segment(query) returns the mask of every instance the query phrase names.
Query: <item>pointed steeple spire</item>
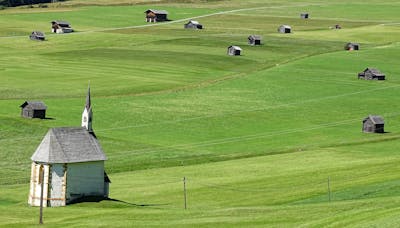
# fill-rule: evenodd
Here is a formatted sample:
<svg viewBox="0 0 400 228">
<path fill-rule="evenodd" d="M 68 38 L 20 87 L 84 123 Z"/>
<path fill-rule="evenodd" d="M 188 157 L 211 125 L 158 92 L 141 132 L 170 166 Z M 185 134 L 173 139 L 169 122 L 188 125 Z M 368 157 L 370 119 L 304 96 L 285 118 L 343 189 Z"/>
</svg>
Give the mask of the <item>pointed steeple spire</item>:
<svg viewBox="0 0 400 228">
<path fill-rule="evenodd" d="M 90 83 L 89 81 L 88 91 L 86 99 L 85 107 L 82 114 L 82 122 L 81 126 L 86 128 L 90 133 L 93 133 L 92 124 L 93 116 L 91 104 L 90 87 Z"/>
<path fill-rule="evenodd" d="M 88 108 L 88 111 L 91 107 L 91 103 L 90 88 L 90 82 L 89 80 L 88 91 L 86 99 L 86 103 L 85 106 L 87 110 Z"/>
</svg>

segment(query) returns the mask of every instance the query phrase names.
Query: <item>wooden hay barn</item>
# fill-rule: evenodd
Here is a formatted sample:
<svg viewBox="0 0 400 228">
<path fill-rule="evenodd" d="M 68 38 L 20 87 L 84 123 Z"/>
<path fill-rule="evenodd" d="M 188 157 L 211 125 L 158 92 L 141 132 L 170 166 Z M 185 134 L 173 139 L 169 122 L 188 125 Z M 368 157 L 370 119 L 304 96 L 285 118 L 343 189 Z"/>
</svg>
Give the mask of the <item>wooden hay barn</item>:
<svg viewBox="0 0 400 228">
<path fill-rule="evenodd" d="M 164 10 L 159 10 L 147 9 L 149 10 L 145 11 L 146 17 L 146 22 L 159 22 L 168 21 L 167 14 L 168 16 L 168 12 Z"/>
<path fill-rule="evenodd" d="M 345 50 L 351 51 L 355 50 L 359 50 L 360 46 L 358 43 L 357 43 L 350 42 L 345 45 Z"/>
<path fill-rule="evenodd" d="M 52 30 L 50 30 L 54 33 L 70 33 L 74 31 L 71 27 L 70 23 L 66 21 L 61 21 L 55 20 L 51 22 L 52 26 Z"/>
<path fill-rule="evenodd" d="M 261 45 L 261 43 L 262 37 L 258 35 L 250 35 L 248 38 L 248 43 L 251 45 Z"/>
<path fill-rule="evenodd" d="M 44 119 L 46 118 L 46 114 L 47 106 L 41 101 L 25 101 L 21 106 L 20 104 L 21 110 L 21 116 L 27 118 L 37 118 Z"/>
<path fill-rule="evenodd" d="M 292 28 L 288 25 L 282 25 L 278 27 L 278 32 L 281 33 L 290 33 L 292 32 Z"/>
<path fill-rule="evenodd" d="M 198 22 L 199 21 L 190 20 L 188 23 L 184 24 L 184 28 L 187 29 L 203 29 L 203 25 Z"/>
<path fill-rule="evenodd" d="M 41 194 L 43 190 L 43 207 L 51 207 L 64 206 L 71 203 L 89 200 L 101 200 L 108 197 L 110 181 L 104 169 L 104 162 L 107 158 L 102 149 L 99 142 L 92 131 L 91 127 L 92 115 L 90 104 L 86 103 L 82 117 L 87 122 L 82 122 L 82 126 L 88 127 L 67 127 L 51 128 L 44 137 L 42 141 L 32 156 L 30 188 L 28 200 L 28 204 L 32 206 L 40 206 Z M 90 96 L 86 101 L 90 100 Z M 89 97 L 91 92 L 88 92 Z"/>
<path fill-rule="evenodd" d="M 300 15 L 301 19 L 308 19 L 309 17 L 309 13 L 301 13 Z"/>
<path fill-rule="evenodd" d="M 373 80 L 385 80 L 385 75 L 378 70 L 379 69 L 371 68 L 367 68 L 362 72 L 358 73 L 358 79 Z"/>
<path fill-rule="evenodd" d="M 36 40 L 43 41 L 45 40 L 45 36 L 43 32 L 39 31 L 34 31 L 29 35 L 31 36 L 29 36 L 31 40 Z"/>
<path fill-rule="evenodd" d="M 228 55 L 235 56 L 241 55 L 241 53 L 242 49 L 238 46 L 229 46 L 227 52 Z"/>
<path fill-rule="evenodd" d="M 362 121 L 363 125 L 363 132 L 370 133 L 384 133 L 384 121 L 382 117 L 373 115 L 370 115 L 367 117 Z"/>
</svg>

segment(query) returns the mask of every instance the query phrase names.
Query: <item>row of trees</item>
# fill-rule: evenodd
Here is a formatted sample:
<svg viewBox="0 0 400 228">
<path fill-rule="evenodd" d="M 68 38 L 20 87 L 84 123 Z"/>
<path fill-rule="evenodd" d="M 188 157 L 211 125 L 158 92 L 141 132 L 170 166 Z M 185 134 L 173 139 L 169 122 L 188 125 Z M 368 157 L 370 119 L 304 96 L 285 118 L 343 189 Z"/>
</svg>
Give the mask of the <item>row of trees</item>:
<svg viewBox="0 0 400 228">
<path fill-rule="evenodd" d="M 60 1 L 65 1 L 63 0 L 0 0 L 0 5 L 8 7 L 18 6 L 25 5 L 29 5 L 43 3 L 48 3 Z"/>
</svg>

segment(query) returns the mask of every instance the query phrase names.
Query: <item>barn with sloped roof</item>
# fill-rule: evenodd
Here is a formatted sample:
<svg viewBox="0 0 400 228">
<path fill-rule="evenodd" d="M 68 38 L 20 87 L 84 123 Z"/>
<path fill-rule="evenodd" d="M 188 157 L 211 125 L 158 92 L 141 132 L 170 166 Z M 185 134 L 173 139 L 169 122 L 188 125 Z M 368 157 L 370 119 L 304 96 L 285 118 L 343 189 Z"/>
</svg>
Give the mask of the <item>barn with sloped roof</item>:
<svg viewBox="0 0 400 228">
<path fill-rule="evenodd" d="M 227 50 L 227 54 L 233 56 L 237 56 L 241 55 L 241 53 L 242 49 L 238 46 L 232 45 L 233 46 L 229 46 Z"/>
<path fill-rule="evenodd" d="M 364 118 L 362 122 L 363 124 L 363 132 L 370 133 L 384 133 L 384 121 L 382 117 L 381 116 L 371 115 L 367 116 L 369 117 Z"/>
<path fill-rule="evenodd" d="M 72 28 L 70 23 L 66 21 L 56 20 L 51 21 L 52 27 L 51 31 L 54 33 L 70 33 L 74 31 Z"/>
<path fill-rule="evenodd" d="M 189 23 L 188 21 L 185 25 L 184 23 L 184 28 L 187 29 L 203 29 L 203 25 L 201 24 L 197 21 L 193 20 L 189 20 Z"/>
<path fill-rule="evenodd" d="M 362 72 L 358 73 L 358 79 L 373 80 L 385 80 L 385 74 L 381 73 L 378 69 L 374 68 L 367 68 Z"/>
<path fill-rule="evenodd" d="M 36 118 L 45 119 L 46 117 L 46 113 L 47 107 L 44 102 L 40 101 L 25 101 L 21 106 L 20 104 L 21 112 L 21 116 L 27 118 Z"/>
<path fill-rule="evenodd" d="M 304 19 L 308 19 L 309 17 L 309 13 L 301 13 L 300 16 L 300 18 Z"/>
<path fill-rule="evenodd" d="M 252 35 L 248 36 L 248 43 L 251 45 L 261 45 L 261 43 L 262 37 L 259 35 Z"/>
<path fill-rule="evenodd" d="M 168 12 L 165 10 L 161 10 L 149 9 L 145 11 L 146 17 L 146 22 L 159 22 L 168 21 L 167 15 L 168 17 Z"/>
<path fill-rule="evenodd" d="M 282 25 L 278 27 L 278 32 L 281 33 L 291 33 L 292 31 L 292 30 L 291 26 L 287 25 Z"/>
<path fill-rule="evenodd" d="M 344 48 L 344 49 L 349 51 L 358 50 L 360 49 L 360 47 L 359 43 L 350 42 L 346 44 Z"/>
<path fill-rule="evenodd" d="M 45 36 L 43 32 L 39 31 L 34 31 L 30 34 L 29 38 L 32 40 L 44 41 L 45 40 Z"/>
</svg>

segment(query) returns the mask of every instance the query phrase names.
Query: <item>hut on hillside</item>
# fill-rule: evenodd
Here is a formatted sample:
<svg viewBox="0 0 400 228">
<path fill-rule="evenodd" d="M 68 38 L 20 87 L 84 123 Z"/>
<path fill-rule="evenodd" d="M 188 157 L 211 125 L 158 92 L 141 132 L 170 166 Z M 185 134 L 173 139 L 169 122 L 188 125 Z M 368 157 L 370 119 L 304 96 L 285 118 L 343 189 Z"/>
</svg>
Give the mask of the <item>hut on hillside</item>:
<svg viewBox="0 0 400 228">
<path fill-rule="evenodd" d="M 290 33 L 292 32 L 292 28 L 288 25 L 282 25 L 278 27 L 278 32 L 281 33 Z"/>
<path fill-rule="evenodd" d="M 31 40 L 45 41 L 43 40 L 45 40 L 45 36 L 43 32 L 39 31 L 34 31 L 29 35 L 31 36 L 29 36 Z"/>
<path fill-rule="evenodd" d="M 309 17 L 309 13 L 301 13 L 300 15 L 301 19 L 308 19 Z"/>
<path fill-rule="evenodd" d="M 47 107 L 44 102 L 40 101 L 25 101 L 21 106 L 20 104 L 21 112 L 21 116 L 27 118 L 36 118 L 45 119 L 46 117 L 46 113 Z"/>
<path fill-rule="evenodd" d="M 248 36 L 248 43 L 251 45 L 261 45 L 261 43 L 262 37 L 259 35 L 252 35 Z"/>
<path fill-rule="evenodd" d="M 34 206 L 40 206 L 41 198 L 41 193 L 43 192 L 42 202 L 44 207 L 49 207 L 64 206 L 71 203 L 88 200 L 100 200 L 108 197 L 110 181 L 104 169 L 104 161 L 107 159 L 92 129 L 92 114 L 90 100 L 90 91 L 89 89 L 84 110 L 82 114 L 82 127 L 65 127 L 53 128 L 49 130 L 36 150 L 32 157 L 30 189 L 28 200 L 29 205 Z"/>
<path fill-rule="evenodd" d="M 362 72 L 358 73 L 358 79 L 373 80 L 385 80 L 385 74 L 381 73 L 378 69 L 374 68 L 367 68 Z"/>
<path fill-rule="evenodd" d="M 369 115 L 369 116 L 362 120 L 363 126 L 362 131 L 368 133 L 384 133 L 384 121 L 382 117 L 373 115 Z"/>
<path fill-rule="evenodd" d="M 157 10 L 149 9 L 145 11 L 146 17 L 146 22 L 159 22 L 168 21 L 167 14 L 168 16 L 168 12 L 164 10 Z"/>
<path fill-rule="evenodd" d="M 359 50 L 360 46 L 358 43 L 357 43 L 350 42 L 345 45 L 345 50 L 351 51 L 355 50 Z"/>
<path fill-rule="evenodd" d="M 52 26 L 52 32 L 55 33 L 70 33 L 74 31 L 71 26 L 69 22 L 65 21 L 63 21 L 55 20 L 51 22 Z"/>
<path fill-rule="evenodd" d="M 241 55 L 241 53 L 242 49 L 238 46 L 237 46 L 231 45 L 233 46 L 229 46 L 227 52 L 228 55 L 234 56 Z"/>
<path fill-rule="evenodd" d="M 203 25 L 198 22 L 199 21 L 190 20 L 188 23 L 184 24 L 184 28 L 187 29 L 203 29 Z"/>
</svg>

